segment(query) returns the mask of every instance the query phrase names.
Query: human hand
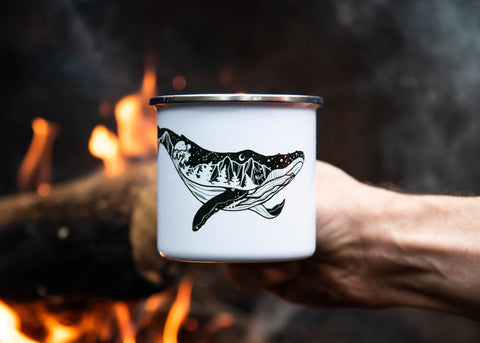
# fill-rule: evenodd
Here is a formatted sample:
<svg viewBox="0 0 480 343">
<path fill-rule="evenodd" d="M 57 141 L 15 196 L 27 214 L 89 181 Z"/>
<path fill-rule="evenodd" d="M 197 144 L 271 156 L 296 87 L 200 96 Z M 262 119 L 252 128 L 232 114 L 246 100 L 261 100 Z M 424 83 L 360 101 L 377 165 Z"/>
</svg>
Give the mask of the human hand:
<svg viewBox="0 0 480 343">
<path fill-rule="evenodd" d="M 375 237 L 377 214 L 390 203 L 395 200 L 396 193 L 362 184 L 335 167 L 323 162 L 317 162 L 316 179 L 317 246 L 315 254 L 311 258 L 301 261 L 261 264 L 227 264 L 227 275 L 231 282 L 241 289 L 246 290 L 264 289 L 274 293 L 288 301 L 316 306 L 336 306 L 359 305 L 371 307 L 387 306 L 388 302 L 382 295 L 383 286 L 379 277 L 384 268 L 379 260 L 370 259 L 370 249 L 379 250 L 370 244 L 381 236 Z"/>
<path fill-rule="evenodd" d="M 316 175 L 316 210 L 317 220 L 316 251 L 312 257 L 302 261 L 262 264 L 229 264 L 226 268 L 228 279 L 242 290 L 266 290 L 294 303 L 320 307 L 349 306 L 375 308 L 398 306 L 416 307 L 454 313 L 480 320 L 480 197 L 463 197 L 428 195 L 408 195 L 360 183 L 337 168 L 322 162 L 317 162 Z"/>
</svg>

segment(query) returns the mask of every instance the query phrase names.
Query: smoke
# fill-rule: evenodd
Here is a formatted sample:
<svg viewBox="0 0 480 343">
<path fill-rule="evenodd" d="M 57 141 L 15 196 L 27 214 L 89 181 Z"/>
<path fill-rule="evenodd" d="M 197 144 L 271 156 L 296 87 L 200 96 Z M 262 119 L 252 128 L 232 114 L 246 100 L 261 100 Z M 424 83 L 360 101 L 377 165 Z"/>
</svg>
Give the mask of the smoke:
<svg viewBox="0 0 480 343">
<path fill-rule="evenodd" d="M 369 39 L 379 45 L 364 58 L 372 65 L 372 71 L 359 86 L 365 94 L 379 94 L 379 102 L 386 99 L 392 106 L 386 116 L 394 116 L 385 129 L 382 141 L 383 158 L 387 172 L 407 190 L 423 192 L 462 191 L 474 193 L 480 191 L 480 141 L 478 132 L 480 128 L 480 43 L 480 3 L 469 1 L 408 1 L 402 2 L 374 0 L 360 3 L 354 1 L 338 2 L 336 9 L 339 21 L 355 35 L 359 41 Z"/>
<path fill-rule="evenodd" d="M 96 20 L 91 8 L 82 8 L 81 4 L 66 0 L 58 0 L 57 4 L 49 7 L 52 11 L 56 10 L 55 21 L 60 16 L 64 16 L 65 27 L 70 43 L 70 55 L 65 67 L 66 71 L 78 76 L 77 79 L 83 83 L 85 92 L 97 92 L 101 91 L 103 96 L 114 96 L 119 94 L 131 92 L 138 87 L 142 70 L 131 65 L 131 60 L 142 63 L 141 58 L 135 55 L 143 56 L 146 51 L 146 47 L 128 45 L 132 43 L 122 35 L 122 40 L 117 35 L 120 15 L 114 4 L 108 4 L 96 7 L 102 20 Z M 133 36 L 137 36 L 136 40 L 142 42 L 141 27 L 137 27 L 130 30 Z M 131 11 L 139 10 L 134 7 Z"/>
</svg>

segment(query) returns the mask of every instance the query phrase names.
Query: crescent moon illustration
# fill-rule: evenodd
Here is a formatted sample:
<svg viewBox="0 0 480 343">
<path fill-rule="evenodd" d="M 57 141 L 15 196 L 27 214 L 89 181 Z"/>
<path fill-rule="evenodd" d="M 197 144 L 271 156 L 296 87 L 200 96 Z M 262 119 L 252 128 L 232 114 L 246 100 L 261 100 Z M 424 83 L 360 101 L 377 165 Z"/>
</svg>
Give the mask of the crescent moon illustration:
<svg viewBox="0 0 480 343">
<path fill-rule="evenodd" d="M 245 159 L 244 155 L 242 154 L 239 155 L 239 160 L 242 161 L 246 160 Z"/>
</svg>

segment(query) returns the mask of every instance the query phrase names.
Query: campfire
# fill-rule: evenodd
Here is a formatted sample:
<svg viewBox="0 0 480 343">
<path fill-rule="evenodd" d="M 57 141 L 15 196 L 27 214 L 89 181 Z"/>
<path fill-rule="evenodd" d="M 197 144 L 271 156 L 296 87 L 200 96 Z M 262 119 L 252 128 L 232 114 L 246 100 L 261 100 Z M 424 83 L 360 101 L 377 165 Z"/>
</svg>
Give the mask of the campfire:
<svg viewBox="0 0 480 343">
<path fill-rule="evenodd" d="M 0 277 L 0 343 L 44 342 L 51 343 L 84 342 L 152 342 L 175 343 L 179 335 L 184 342 L 209 342 L 224 329 L 235 328 L 242 319 L 233 316 L 234 308 L 211 300 L 210 288 L 218 282 L 218 275 L 197 287 L 193 280 L 205 267 L 187 268 L 182 264 L 165 261 L 158 256 L 155 246 L 155 228 L 156 163 L 156 118 L 152 109 L 148 107 L 148 99 L 155 95 L 155 71 L 147 67 L 140 92 L 123 97 L 115 106 L 116 131 L 99 124 L 92 131 L 88 147 L 92 155 L 103 161 L 103 170 L 73 181 L 62 184 L 52 183 L 51 159 L 55 138 L 60 134 L 69 134 L 55 124 L 38 117 L 32 123 L 33 139 L 18 172 L 18 186 L 20 193 L 0 199 L 0 241 L 13 244 L 1 252 Z M 184 87 L 186 80 L 177 76 L 172 82 L 176 88 Z M 191 301 L 192 292 L 196 290 L 205 300 Z"/>
<path fill-rule="evenodd" d="M 74 321 L 66 319 L 57 319 L 58 314 L 53 314 L 45 307 L 39 304 L 29 304 L 30 310 L 37 317 L 38 323 L 28 323 L 29 318 L 23 318 L 5 303 L 0 301 L 0 342 L 27 343 L 41 342 L 50 343 L 85 342 L 110 342 L 119 341 L 125 343 L 137 342 L 137 335 L 141 332 L 145 335 L 147 331 L 149 339 L 144 341 L 171 343 L 177 342 L 177 336 L 183 322 L 187 319 L 192 281 L 185 278 L 180 284 L 177 296 L 169 310 L 163 326 L 157 323 L 156 311 L 165 312 L 164 307 L 168 300 L 169 295 L 162 293 L 152 295 L 145 300 L 137 303 L 128 303 L 120 301 L 103 303 L 87 311 L 82 311 L 80 317 Z M 193 318 L 188 318 L 186 329 L 195 330 L 198 325 Z M 23 320 L 28 324 L 26 329 Z M 156 323 L 153 327 L 149 327 L 152 323 Z"/>
</svg>

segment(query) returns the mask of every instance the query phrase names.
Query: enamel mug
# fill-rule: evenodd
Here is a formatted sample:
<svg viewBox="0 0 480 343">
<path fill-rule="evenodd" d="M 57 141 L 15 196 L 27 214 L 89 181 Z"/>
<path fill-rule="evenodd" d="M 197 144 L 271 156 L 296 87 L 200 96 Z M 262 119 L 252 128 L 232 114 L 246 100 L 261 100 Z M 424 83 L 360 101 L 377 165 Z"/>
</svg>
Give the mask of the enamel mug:
<svg viewBox="0 0 480 343">
<path fill-rule="evenodd" d="M 311 256 L 315 249 L 315 186 L 316 134 L 316 109 L 324 103 L 322 97 L 301 95 L 257 94 L 191 94 L 187 95 L 166 95 L 152 98 L 149 103 L 157 108 L 158 116 L 158 148 L 157 243 L 159 252 L 163 257 L 174 260 L 208 262 L 270 262 L 302 259 Z"/>
</svg>

